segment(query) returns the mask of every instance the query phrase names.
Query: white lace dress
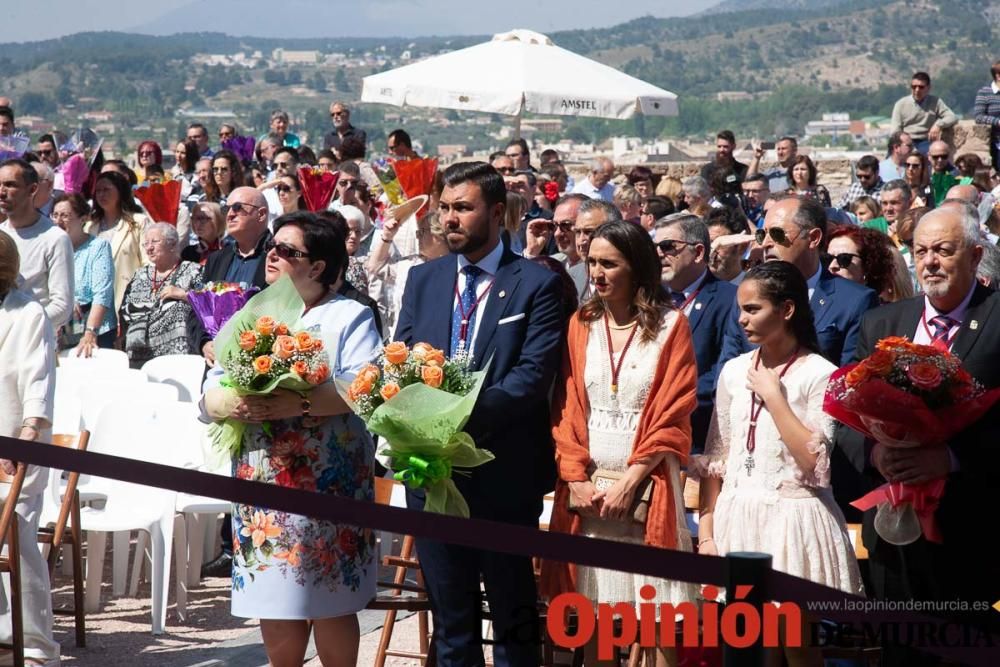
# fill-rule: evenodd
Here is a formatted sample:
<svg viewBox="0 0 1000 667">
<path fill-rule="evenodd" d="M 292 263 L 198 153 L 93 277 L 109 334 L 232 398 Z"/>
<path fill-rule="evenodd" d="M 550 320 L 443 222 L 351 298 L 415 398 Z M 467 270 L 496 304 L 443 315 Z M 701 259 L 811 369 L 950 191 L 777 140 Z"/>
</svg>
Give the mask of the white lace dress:
<svg viewBox="0 0 1000 667">
<path fill-rule="evenodd" d="M 802 470 L 792 457 L 766 407 L 758 415 L 752 469 L 746 467 L 751 394 L 746 385 L 754 351 L 730 360 L 723 368 L 718 381 L 715 410 L 712 417 L 704 455 L 692 457 L 692 474 L 724 479 L 713 513 L 714 540 L 721 556 L 736 550 L 771 553 L 774 569 L 855 594 L 863 593 L 859 569 L 842 514 L 834 501 L 830 487 L 829 454 L 834 421 L 822 411 L 823 398 L 830 374 L 836 368 L 817 353 L 798 359 L 781 380 L 790 408 L 806 427 L 822 436 L 815 440 L 816 465 L 811 474 Z"/>
<path fill-rule="evenodd" d="M 647 398 L 663 345 L 671 330 L 678 322 L 677 314 L 670 312 L 655 342 L 645 343 L 637 335 L 629 348 L 619 375 L 617 401 L 611 399 L 611 374 L 606 333 L 602 319 L 591 324 L 586 354 L 585 381 L 589 409 L 588 426 L 590 455 L 597 467 L 622 472 L 626 470 L 643 408 Z M 594 601 L 609 603 L 641 601 L 638 592 L 643 585 L 650 584 L 656 589 L 655 603 L 677 603 L 696 600 L 697 588 L 687 583 L 660 579 L 634 574 L 582 566 L 577 569 L 577 591 Z M 582 517 L 581 535 L 638 544 L 644 543 L 644 527 L 634 522 L 602 520 Z M 668 456 L 679 550 L 692 552 L 691 536 L 685 522 L 678 460 L 673 456 Z"/>
</svg>

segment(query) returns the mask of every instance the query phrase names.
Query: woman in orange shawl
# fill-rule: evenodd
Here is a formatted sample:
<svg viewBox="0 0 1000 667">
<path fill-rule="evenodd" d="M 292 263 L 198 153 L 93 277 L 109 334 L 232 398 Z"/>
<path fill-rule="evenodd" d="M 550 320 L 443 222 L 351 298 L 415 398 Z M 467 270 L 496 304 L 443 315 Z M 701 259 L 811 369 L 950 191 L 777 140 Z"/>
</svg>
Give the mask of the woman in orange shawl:
<svg viewBox="0 0 1000 667">
<path fill-rule="evenodd" d="M 686 463 L 691 445 L 690 416 L 696 405 L 696 365 L 688 322 L 670 303 L 660 284 L 660 263 L 652 241 L 640 226 L 616 221 L 599 227 L 594 235 L 587 260 L 596 295 L 571 320 L 561 382 L 557 383 L 553 414 L 558 476 L 551 530 L 691 552 L 691 538 L 685 526 L 679 474 L 680 466 Z M 692 585 L 588 567 L 548 561 L 542 563 L 541 592 L 550 597 L 573 590 L 601 603 L 639 602 L 639 588 L 648 583 L 658 591 L 654 603 L 694 601 L 696 592 Z M 649 476 L 654 481 L 645 524 L 634 522 L 631 509 L 638 485 Z M 623 474 L 610 488 L 599 492 L 589 479 L 596 468 Z M 596 664 L 596 644 L 585 646 L 585 664 Z M 673 657 L 661 649 L 656 664 L 669 664 Z M 569 510 L 571 493 L 579 510 Z"/>
</svg>

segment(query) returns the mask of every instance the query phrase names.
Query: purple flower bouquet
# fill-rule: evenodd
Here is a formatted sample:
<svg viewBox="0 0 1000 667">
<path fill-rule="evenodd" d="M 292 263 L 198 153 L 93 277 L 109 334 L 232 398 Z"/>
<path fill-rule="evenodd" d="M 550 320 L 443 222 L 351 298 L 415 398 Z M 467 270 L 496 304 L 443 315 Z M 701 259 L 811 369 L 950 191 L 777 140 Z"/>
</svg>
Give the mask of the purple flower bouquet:
<svg viewBox="0 0 1000 667">
<path fill-rule="evenodd" d="M 256 142 L 253 137 L 241 136 L 235 136 L 222 142 L 223 149 L 229 150 L 236 154 L 240 160 L 245 165 L 254 160 L 254 151 Z"/>
<path fill-rule="evenodd" d="M 199 289 L 189 291 L 187 298 L 205 331 L 214 338 L 230 318 L 243 307 L 250 297 L 260 289 L 255 286 L 247 287 L 242 283 L 216 282 L 209 282 Z"/>
</svg>

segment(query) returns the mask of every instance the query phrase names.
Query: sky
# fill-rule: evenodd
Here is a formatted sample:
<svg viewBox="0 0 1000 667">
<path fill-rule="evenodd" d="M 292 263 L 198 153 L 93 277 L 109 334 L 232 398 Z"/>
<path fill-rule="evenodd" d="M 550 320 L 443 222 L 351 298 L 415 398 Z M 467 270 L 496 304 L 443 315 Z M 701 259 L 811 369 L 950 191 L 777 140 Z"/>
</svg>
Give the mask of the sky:
<svg viewBox="0 0 1000 667">
<path fill-rule="evenodd" d="M 489 34 L 515 28 L 528 28 L 544 32 L 583 28 L 606 27 L 646 15 L 662 17 L 688 15 L 717 4 L 718 0 L 634 0 L 621 4 L 608 0 L 503 0 L 488 2 L 477 0 L 280 0 L 159 0 L 149 3 L 126 0 L 4 0 L 4 19 L 0 24 L 0 43 L 44 40 L 87 31 L 112 30 L 164 35 L 179 32 L 213 31 L 239 35 L 269 37 L 404 36 Z M 281 7 L 282 16 L 275 21 L 275 6 Z"/>
</svg>

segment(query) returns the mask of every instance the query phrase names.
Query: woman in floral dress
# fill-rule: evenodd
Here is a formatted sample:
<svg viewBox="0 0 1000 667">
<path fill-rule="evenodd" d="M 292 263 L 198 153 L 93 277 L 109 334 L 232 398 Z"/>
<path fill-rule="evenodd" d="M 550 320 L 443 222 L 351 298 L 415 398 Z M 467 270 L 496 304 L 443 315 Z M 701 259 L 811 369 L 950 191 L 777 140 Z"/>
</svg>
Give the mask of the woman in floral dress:
<svg viewBox="0 0 1000 667">
<path fill-rule="evenodd" d="M 315 645 L 323 665 L 355 665 L 359 640 L 357 613 L 375 596 L 376 559 L 374 537 L 370 530 L 306 518 L 252 505 L 236 505 L 233 512 L 234 537 L 232 614 L 243 617 L 260 618 L 262 635 L 270 662 L 277 667 L 302 664 L 311 629 L 315 634 Z M 230 417 L 256 424 L 270 422 L 270 434 L 253 426 L 246 432 L 243 455 L 233 465 L 238 478 L 362 500 L 373 501 L 373 444 L 360 419 L 351 413 L 330 380 L 304 395 L 281 389 L 268 395 L 243 397 L 233 407 L 226 390 L 217 388 L 223 371 L 217 364 L 208 377 L 204 410 L 214 419 Z M 266 278 L 269 285 L 283 275 L 290 276 L 307 307 L 301 323 L 322 341 L 329 357 L 332 379 L 351 381 L 360 368 L 379 354 L 380 341 L 370 309 L 336 294 L 336 283 L 347 260 L 343 235 L 307 211 L 278 217 L 266 259 Z"/>
</svg>

